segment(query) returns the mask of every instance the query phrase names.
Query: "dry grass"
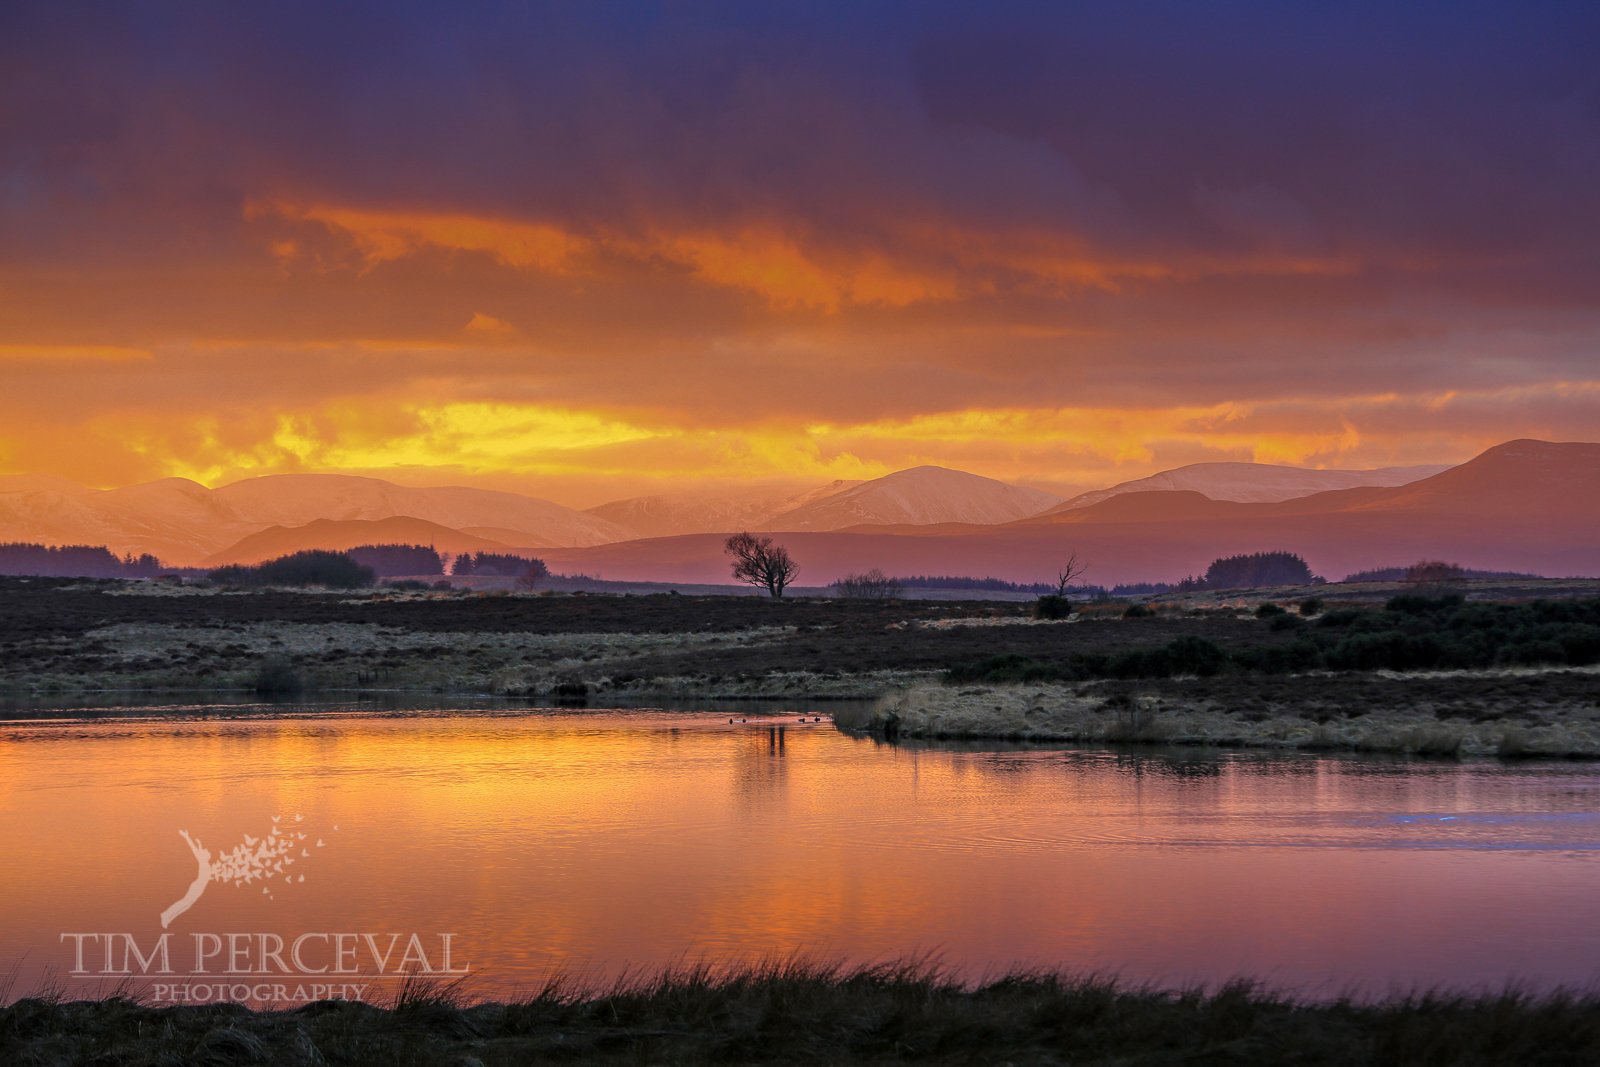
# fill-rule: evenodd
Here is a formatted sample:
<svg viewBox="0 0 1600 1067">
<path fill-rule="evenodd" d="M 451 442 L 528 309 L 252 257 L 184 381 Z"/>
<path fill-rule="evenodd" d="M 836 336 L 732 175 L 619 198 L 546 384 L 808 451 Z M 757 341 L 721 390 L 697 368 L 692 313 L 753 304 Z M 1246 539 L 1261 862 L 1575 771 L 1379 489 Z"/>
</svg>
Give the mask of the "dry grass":
<svg viewBox="0 0 1600 1067">
<path fill-rule="evenodd" d="M 1590 993 L 1413 993 L 1379 1001 L 1307 1002 L 1250 981 L 1176 990 L 1129 986 L 1101 977 L 1024 970 L 970 985 L 924 961 L 855 968 L 788 960 L 734 970 L 689 966 L 627 976 L 601 987 L 558 977 L 513 1003 L 467 1005 L 453 989 L 417 984 L 387 1007 L 328 1000 L 283 1012 L 253 1012 L 236 1005 L 155 1008 L 124 996 L 70 1003 L 34 996 L 0 1010 L 0 1062 L 21 1067 L 281 1064 L 308 1067 L 380 1064 L 457 1067 L 527 1064 L 982 1063 L 1116 1065 L 1178 1064 L 1433 1065 L 1590 1064 L 1600 1061 L 1600 999 Z"/>
<path fill-rule="evenodd" d="M 882 733 L 892 726 L 895 736 L 913 738 L 979 738 L 1088 743 L 1157 743 L 1404 753 L 1428 757 L 1501 756 L 1600 757 L 1600 706 L 1588 694 L 1568 705 L 1543 704 L 1537 720 L 1508 718 L 1488 712 L 1444 723 L 1436 702 L 1399 706 L 1373 705 L 1355 716 L 1313 713 L 1291 696 L 1274 704 L 1252 697 L 1248 686 L 1231 697 L 1186 700 L 1175 686 L 1162 696 L 1121 692 L 1106 683 L 1005 683 L 964 685 L 916 684 L 887 693 L 869 708 L 839 710 L 834 719 L 841 728 Z M 1319 680 L 1309 676 L 1291 692 L 1314 692 Z M 1502 710 L 1505 717 L 1526 713 L 1513 706 Z M 1426 687 L 1428 680 L 1418 675 L 1409 680 Z"/>
</svg>

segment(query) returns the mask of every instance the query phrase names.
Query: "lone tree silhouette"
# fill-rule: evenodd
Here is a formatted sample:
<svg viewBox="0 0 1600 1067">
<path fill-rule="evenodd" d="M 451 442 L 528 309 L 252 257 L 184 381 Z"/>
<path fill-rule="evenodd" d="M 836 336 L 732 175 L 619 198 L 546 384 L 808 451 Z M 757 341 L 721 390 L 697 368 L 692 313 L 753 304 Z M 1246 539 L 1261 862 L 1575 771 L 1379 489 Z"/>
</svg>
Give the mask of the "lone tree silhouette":
<svg viewBox="0 0 1600 1067">
<path fill-rule="evenodd" d="M 1075 552 L 1070 552 L 1059 571 L 1055 591 L 1041 595 L 1036 602 L 1032 616 L 1037 619 L 1066 619 L 1072 614 L 1072 605 L 1068 595 L 1070 584 L 1078 580 L 1087 569 L 1088 564 L 1078 559 Z"/>
<path fill-rule="evenodd" d="M 771 537 L 757 537 L 747 532 L 731 535 L 725 542 L 725 553 L 733 557 L 732 575 L 736 580 L 767 589 L 772 597 L 781 598 L 784 590 L 798 574 L 799 568 L 783 546 L 775 544 Z"/>
</svg>

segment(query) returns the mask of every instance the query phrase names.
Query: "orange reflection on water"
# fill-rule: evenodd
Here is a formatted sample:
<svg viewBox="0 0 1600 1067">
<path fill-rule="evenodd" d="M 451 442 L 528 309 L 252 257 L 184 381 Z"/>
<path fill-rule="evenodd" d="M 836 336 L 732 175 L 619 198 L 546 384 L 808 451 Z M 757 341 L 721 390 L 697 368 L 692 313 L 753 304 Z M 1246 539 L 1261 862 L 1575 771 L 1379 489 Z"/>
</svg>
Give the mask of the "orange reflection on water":
<svg viewBox="0 0 1600 1067">
<path fill-rule="evenodd" d="M 174 952 L 196 933 L 345 931 L 455 936 L 456 963 L 469 962 L 480 993 L 504 992 L 558 968 L 604 973 L 688 957 L 728 962 L 790 952 L 862 960 L 931 952 L 972 975 L 1019 962 L 1179 982 L 1248 974 L 1334 992 L 1350 983 L 1588 980 L 1600 913 L 1594 859 L 1600 821 L 1582 800 L 1595 780 L 1585 768 L 1507 768 L 1280 757 L 1018 750 L 1015 746 L 893 747 L 839 733 L 826 724 L 731 725 L 715 714 L 593 712 L 28 725 L 0 728 L 0 831 L 8 906 L 0 925 L 0 958 L 29 980 L 72 963 L 62 931 L 126 931 L 143 947 L 160 937 L 159 917 L 197 875 L 182 829 L 217 853 L 269 830 L 275 815 L 308 834 L 292 876 L 239 886 L 214 881 L 172 925 Z"/>
</svg>

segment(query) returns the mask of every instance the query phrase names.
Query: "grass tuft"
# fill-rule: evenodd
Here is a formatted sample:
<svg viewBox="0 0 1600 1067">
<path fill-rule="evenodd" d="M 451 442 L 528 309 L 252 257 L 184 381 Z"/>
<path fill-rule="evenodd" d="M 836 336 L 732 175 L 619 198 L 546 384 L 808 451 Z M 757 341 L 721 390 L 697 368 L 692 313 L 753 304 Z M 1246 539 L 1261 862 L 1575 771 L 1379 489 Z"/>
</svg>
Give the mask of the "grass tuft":
<svg viewBox="0 0 1600 1067">
<path fill-rule="evenodd" d="M 0 1063 L 433 1065 L 590 1064 L 845 1064 L 849 1063 L 1278 1064 L 1583 1064 L 1600 1062 L 1600 995 L 1560 990 L 1538 994 L 1516 988 L 1490 994 L 1419 990 L 1376 1001 L 1307 1001 L 1250 980 L 1172 990 L 1124 984 L 1111 977 L 1024 969 L 968 984 L 927 957 L 865 967 L 784 957 L 737 968 L 683 963 L 651 972 L 630 972 L 603 984 L 558 976 L 511 1003 L 468 1004 L 460 986 L 409 977 L 387 1008 L 330 1000 L 289 1011 L 252 1012 L 234 1005 L 155 1009 L 122 997 L 66 1003 L 31 997 L 0 1008 Z"/>
</svg>

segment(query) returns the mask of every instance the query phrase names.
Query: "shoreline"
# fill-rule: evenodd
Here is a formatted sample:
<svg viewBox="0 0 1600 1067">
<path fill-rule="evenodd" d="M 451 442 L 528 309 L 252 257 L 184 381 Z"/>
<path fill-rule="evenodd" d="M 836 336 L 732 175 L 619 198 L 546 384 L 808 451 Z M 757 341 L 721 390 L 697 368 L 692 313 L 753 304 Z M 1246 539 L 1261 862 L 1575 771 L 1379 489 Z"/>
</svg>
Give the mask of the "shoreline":
<svg viewBox="0 0 1600 1067">
<path fill-rule="evenodd" d="M 527 702 L 573 710 L 648 707 L 652 701 L 720 703 L 785 701 L 839 705 L 830 717 L 839 729 L 887 739 L 959 740 L 1106 745 L 1160 745 L 1462 757 L 1600 759 L 1600 667 L 1553 667 L 1434 672 L 1345 672 L 1254 678 L 1243 676 L 1129 681 L 1105 679 L 1076 683 L 941 684 L 931 672 L 887 672 L 877 677 L 770 675 L 733 687 L 707 689 L 698 678 L 655 679 L 640 687 L 591 691 L 497 692 L 416 687 L 325 688 L 293 694 L 261 694 L 247 687 L 0 690 L 0 698 L 19 712 L 91 695 L 140 698 L 128 708 L 150 707 L 168 694 L 176 698 L 235 697 L 243 705 L 330 702 L 355 698 Z"/>
<path fill-rule="evenodd" d="M 1374 672 L 1370 677 L 1324 674 L 1288 676 L 1275 680 L 1280 690 L 1298 688 L 1307 696 L 1336 682 L 1410 686 L 1420 691 L 1445 682 L 1477 687 L 1492 681 L 1562 679 L 1573 692 L 1554 701 L 1547 697 L 1535 712 L 1511 698 L 1492 706 L 1428 706 L 1388 704 L 1310 709 L 1301 701 L 1235 703 L 1215 697 L 1216 681 L 1184 678 L 1134 683 L 915 685 L 884 694 L 868 709 L 841 709 L 836 726 L 887 738 L 998 740 L 1111 744 L 1156 744 L 1292 750 L 1320 750 L 1460 757 L 1600 759 L 1600 667 L 1547 669 L 1519 669 L 1414 673 Z"/>
</svg>

